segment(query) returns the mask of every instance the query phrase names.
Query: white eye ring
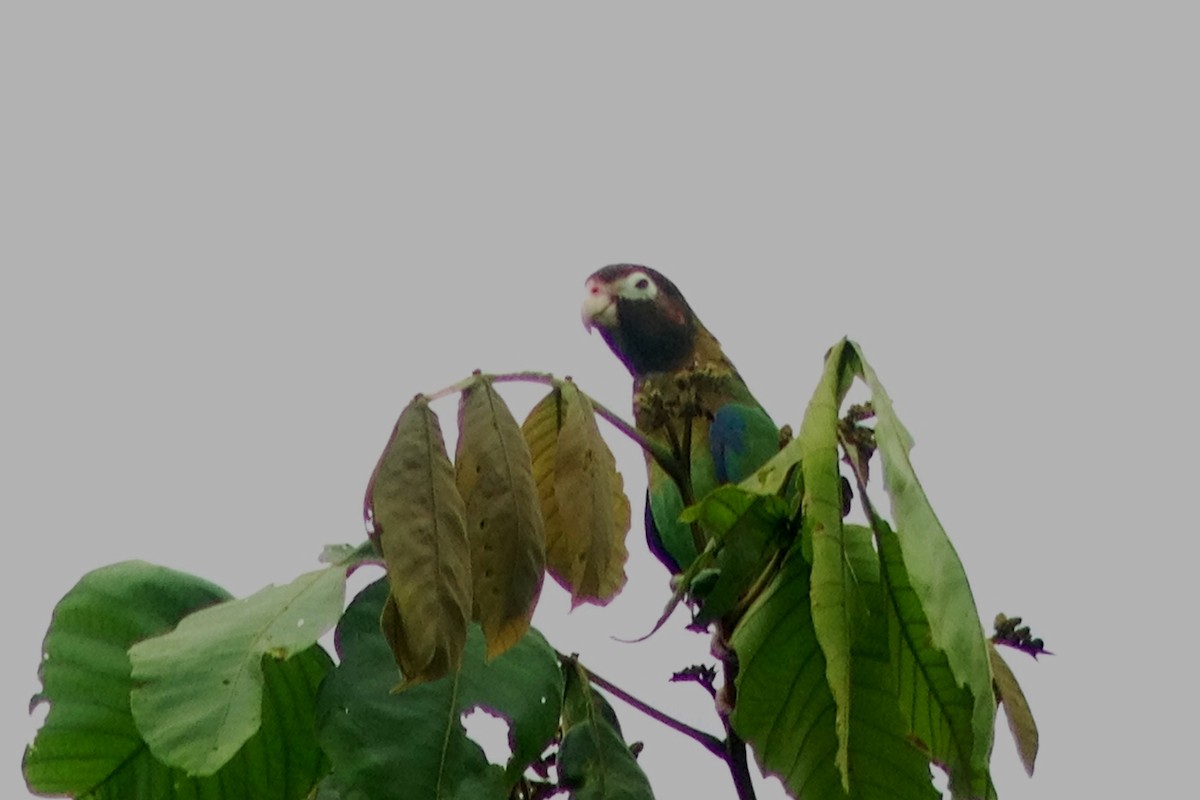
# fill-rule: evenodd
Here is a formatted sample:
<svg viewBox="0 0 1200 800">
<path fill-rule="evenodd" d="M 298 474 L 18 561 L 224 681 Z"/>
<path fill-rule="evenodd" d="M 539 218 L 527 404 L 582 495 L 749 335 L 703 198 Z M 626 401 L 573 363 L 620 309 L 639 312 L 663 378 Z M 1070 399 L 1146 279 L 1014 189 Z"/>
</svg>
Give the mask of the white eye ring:
<svg viewBox="0 0 1200 800">
<path fill-rule="evenodd" d="M 620 296 L 629 299 L 653 299 L 657 297 L 658 287 L 645 272 L 634 272 L 627 276 L 621 283 Z"/>
</svg>

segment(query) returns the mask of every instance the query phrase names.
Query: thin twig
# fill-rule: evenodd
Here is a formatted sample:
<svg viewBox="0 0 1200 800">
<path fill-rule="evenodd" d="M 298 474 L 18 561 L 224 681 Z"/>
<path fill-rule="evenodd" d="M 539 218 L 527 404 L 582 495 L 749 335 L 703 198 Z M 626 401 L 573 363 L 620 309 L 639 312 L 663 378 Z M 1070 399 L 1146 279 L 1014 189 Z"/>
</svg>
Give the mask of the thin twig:
<svg viewBox="0 0 1200 800">
<path fill-rule="evenodd" d="M 638 699 L 595 673 L 572 658 L 561 653 L 556 653 L 562 663 L 576 663 L 584 672 L 590 682 L 614 695 L 626 703 L 650 717 L 698 742 L 709 751 L 723 760 L 727 760 L 726 743 L 712 735 L 673 718 Z"/>
<path fill-rule="evenodd" d="M 672 479 L 679 483 L 687 483 L 686 469 L 682 461 L 673 454 L 671 450 L 649 439 L 619 416 L 589 396 L 590 400 L 597 415 L 603 418 L 625 435 L 633 440 L 654 458 L 654 459 Z"/>
<path fill-rule="evenodd" d="M 427 402 L 432 402 L 452 394 L 463 391 L 476 381 L 482 375 L 477 369 L 468 377 L 451 385 L 432 393 L 425 393 L 425 398 Z"/>
</svg>

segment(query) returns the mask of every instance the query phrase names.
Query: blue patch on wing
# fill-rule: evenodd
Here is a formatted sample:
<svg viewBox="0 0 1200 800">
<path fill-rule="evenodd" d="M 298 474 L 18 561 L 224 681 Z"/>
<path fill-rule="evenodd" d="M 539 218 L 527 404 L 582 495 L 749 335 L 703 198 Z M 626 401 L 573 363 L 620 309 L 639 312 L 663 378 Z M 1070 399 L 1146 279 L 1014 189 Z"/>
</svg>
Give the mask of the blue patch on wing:
<svg viewBox="0 0 1200 800">
<path fill-rule="evenodd" d="M 746 423 L 739 406 L 732 404 L 725 404 L 715 413 L 709 429 L 709 443 L 714 465 L 714 474 L 718 485 L 732 481 L 729 475 L 730 460 L 734 458 L 744 449 L 746 430 Z"/>
<path fill-rule="evenodd" d="M 718 483 L 736 483 L 745 479 L 776 453 L 779 446 L 779 431 L 764 410 L 760 407 L 728 402 L 715 412 L 709 430 L 709 448 L 713 461 L 714 475 Z"/>
</svg>

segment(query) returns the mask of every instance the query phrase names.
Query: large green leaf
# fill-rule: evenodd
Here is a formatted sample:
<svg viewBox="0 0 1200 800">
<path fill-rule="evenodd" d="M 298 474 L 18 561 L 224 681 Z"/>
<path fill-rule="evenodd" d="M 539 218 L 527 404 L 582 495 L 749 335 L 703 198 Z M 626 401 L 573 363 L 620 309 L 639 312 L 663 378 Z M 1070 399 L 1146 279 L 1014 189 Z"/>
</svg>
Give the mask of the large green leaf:
<svg viewBox="0 0 1200 800">
<path fill-rule="evenodd" d="M 947 769 L 953 797 L 988 797 L 994 795 L 986 763 L 982 771 L 974 761 L 973 699 L 969 691 L 956 683 L 945 653 L 932 646 L 928 621 L 913 588 L 903 561 L 900 537 L 876 514 L 872 521 L 882 565 L 885 613 L 894 674 L 901 707 L 913 739 L 920 742 L 933 760 Z"/>
<path fill-rule="evenodd" d="M 856 700 L 850 709 L 846 749 L 848 786 L 835 759 L 840 746 L 836 723 L 837 705 L 826 677 L 826 664 L 815 628 L 810 600 L 810 566 L 794 549 L 773 583 L 751 607 L 733 634 L 732 642 L 740 661 L 733 723 L 738 733 L 752 745 L 757 761 L 765 771 L 779 776 L 793 797 L 823 800 L 846 797 L 863 799 L 926 800 L 937 797 L 931 783 L 927 758 L 908 740 L 894 687 L 879 589 L 878 565 L 867 530 L 849 525 L 845 530 L 846 559 L 861 586 L 861 594 L 872 612 L 861 624 L 863 635 L 856 639 L 851 655 L 851 691 Z"/>
<path fill-rule="evenodd" d="M 987 770 L 993 734 L 995 709 L 986 640 L 965 571 L 954 548 L 936 516 L 918 480 L 909 458 L 913 439 L 896 415 L 889 396 L 857 345 L 851 344 L 871 393 L 876 418 L 875 439 L 883 464 L 884 484 L 891 501 L 891 510 L 904 565 L 912 588 L 927 618 L 932 646 L 945 653 L 956 683 L 967 688 L 973 698 L 972 723 L 974 738 L 971 756 L 972 773 L 981 774 Z"/>
<path fill-rule="evenodd" d="M 331 665 L 321 648 L 311 648 L 282 663 L 266 658 L 261 729 L 222 770 L 206 778 L 194 778 L 155 759 L 140 736 L 130 711 L 131 667 L 127 651 L 132 644 L 170 629 L 188 614 L 228 599 L 227 592 L 201 579 L 136 560 L 108 566 L 86 575 L 57 605 L 44 644 L 44 659 L 39 670 L 44 690 L 34 701 L 50 703 L 49 713 L 33 744 L 26 750 L 23 767 L 30 789 L 37 793 L 70 795 L 91 800 L 181 800 L 200 797 L 216 800 L 294 800 L 305 797 L 328 766 L 312 732 L 313 704 L 317 686 Z"/>
<path fill-rule="evenodd" d="M 470 627 L 461 669 L 438 680 L 411 686 L 397 694 L 390 693 L 400 675 L 377 621 L 389 589 L 382 579 L 363 590 L 351 603 L 337 629 L 337 648 L 342 661 L 323 686 L 318 701 L 318 735 L 333 763 L 332 785 L 348 798 L 439 800 L 446 798 L 503 798 L 507 789 L 544 750 L 557 729 L 562 693 L 562 675 L 553 651 L 537 631 L 530 630 L 514 647 L 486 663 L 484 638 L 477 624 Z M 506 770 L 489 764 L 480 748 L 466 736 L 460 717 L 477 705 L 508 720 L 513 754 Z"/>
<path fill-rule="evenodd" d="M 318 638 L 333 628 L 343 611 L 346 569 L 333 566 L 304 574 L 285 586 L 269 586 L 246 598 L 221 603 L 186 617 L 173 631 L 138 643 L 129 649 L 135 687 L 131 695 L 132 714 L 140 732 L 157 758 L 192 775 L 211 775 L 223 766 L 258 729 L 261 723 L 264 656 L 285 659 L 314 645 Z"/>
<path fill-rule="evenodd" d="M 557 758 L 560 785 L 570 789 L 570 800 L 653 800 L 653 794 L 648 780 L 621 735 L 612 709 L 603 698 L 592 690 L 586 674 L 577 662 L 566 668 L 566 685 L 562 727 L 564 731 Z"/>
</svg>

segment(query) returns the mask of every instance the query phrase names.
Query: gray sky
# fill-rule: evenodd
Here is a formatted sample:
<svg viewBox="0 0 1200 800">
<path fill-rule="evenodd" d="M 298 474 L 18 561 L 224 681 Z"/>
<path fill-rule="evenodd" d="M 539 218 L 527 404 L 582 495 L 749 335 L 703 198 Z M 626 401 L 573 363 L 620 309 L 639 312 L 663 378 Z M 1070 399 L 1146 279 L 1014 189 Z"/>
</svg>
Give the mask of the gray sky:
<svg viewBox="0 0 1200 800">
<path fill-rule="evenodd" d="M 1195 23 L 1147 5 L 1097 3 L 1019 7 L 697 11 L 693 4 L 591 8 L 544 3 L 496 8 L 225 10 L 27 6 L 0 11 L 0 80 L 3 86 L 0 342 L 6 379 L 0 426 L 0 524 L 7 537 L 9 636 L 0 795 L 26 797 L 16 765 L 37 724 L 25 712 L 51 607 L 88 569 L 135 557 L 205 576 L 241 596 L 312 568 L 324 543 L 361 540 L 362 489 L 398 412 L 415 392 L 436 390 L 473 370 L 541 369 L 568 375 L 613 409 L 628 409 L 629 379 L 598 337 L 587 338 L 577 319 L 584 277 L 607 262 L 642 261 L 672 277 L 778 422 L 798 423 L 828 346 L 844 334 L 861 342 L 917 441 L 915 465 L 966 566 L 984 620 L 1001 611 L 1026 617 L 1056 657 L 1010 656 L 1043 731 L 1037 776 L 1027 780 L 1000 721 L 993 772 L 1002 797 L 1168 796 L 1193 758 L 1197 697 L 1189 658 L 1195 603 L 1194 434 L 1185 405 L 1194 397 L 1197 187 Z M 637 646 L 609 640 L 642 634 L 667 597 L 666 578 L 634 530 L 628 591 L 607 609 L 567 612 L 565 593 L 549 582 L 536 621 L 553 643 L 663 709 L 715 731 L 715 717 L 699 689 L 664 683 L 671 670 L 705 658 L 705 638 L 671 631 Z M 618 705 L 659 796 L 733 796 L 725 770 L 697 746 Z M 638 450 L 611 437 L 637 510 L 644 481 Z M 539 393 L 504 389 L 521 416 Z M 434 406 L 449 422 L 454 402 Z"/>
</svg>

